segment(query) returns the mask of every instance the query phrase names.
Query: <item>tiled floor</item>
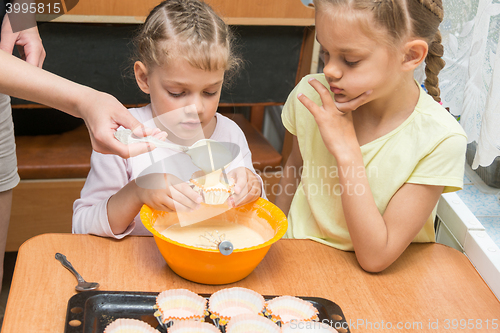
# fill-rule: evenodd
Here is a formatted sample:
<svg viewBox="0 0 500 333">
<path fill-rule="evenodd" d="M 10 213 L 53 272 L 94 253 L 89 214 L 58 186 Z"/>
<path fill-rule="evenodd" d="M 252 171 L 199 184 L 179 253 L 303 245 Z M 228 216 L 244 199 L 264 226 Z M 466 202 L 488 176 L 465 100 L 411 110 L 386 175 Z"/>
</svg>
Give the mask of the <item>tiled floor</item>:
<svg viewBox="0 0 500 333">
<path fill-rule="evenodd" d="M 456 193 L 468 207 L 485 228 L 488 234 L 500 248 L 500 189 L 491 188 L 482 182 L 478 176 L 474 174 L 470 168 L 466 167 L 466 173 L 464 179 L 464 189 Z"/>
</svg>

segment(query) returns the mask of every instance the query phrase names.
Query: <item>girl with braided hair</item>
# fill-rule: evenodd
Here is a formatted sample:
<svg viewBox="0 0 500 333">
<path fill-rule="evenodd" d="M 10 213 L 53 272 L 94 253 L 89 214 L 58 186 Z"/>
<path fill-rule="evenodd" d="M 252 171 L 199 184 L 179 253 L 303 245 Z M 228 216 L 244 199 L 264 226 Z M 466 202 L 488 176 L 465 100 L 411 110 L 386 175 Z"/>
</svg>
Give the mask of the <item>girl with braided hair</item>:
<svg viewBox="0 0 500 333">
<path fill-rule="evenodd" d="M 159 132 L 155 137 L 183 146 L 190 146 L 200 139 L 207 138 L 231 144 L 234 159 L 226 169 L 228 183 L 232 178 L 233 194 L 228 202 L 228 207 L 246 203 L 265 195 L 262 190 L 262 182 L 252 166 L 251 154 L 243 132 L 232 120 L 216 113 L 223 84 L 239 65 L 240 61 L 233 51 L 231 31 L 222 19 L 204 2 L 197 0 L 168 0 L 161 3 L 151 11 L 134 40 L 137 52 L 134 68 L 136 80 L 140 89 L 150 96 L 151 103 L 143 108 L 130 109 L 131 114 L 151 128 L 158 128 L 168 134 L 167 138 Z M 126 159 L 92 152 L 91 169 L 79 199 L 74 202 L 73 233 L 88 233 L 117 238 L 121 238 L 129 234 L 144 235 L 150 234 L 141 223 L 139 213 L 143 203 L 162 211 L 192 211 L 200 207 L 203 198 L 189 183 L 191 176 L 200 172 L 188 155 L 166 148 L 159 148 L 149 153 Z"/>
<path fill-rule="evenodd" d="M 286 165 L 281 183 L 283 191 L 277 198 L 276 204 L 288 214 L 289 221 L 288 238 L 308 238 L 343 250 L 354 251 L 361 268 L 373 272 L 382 271 L 394 262 L 411 242 L 435 242 L 433 225 L 436 205 L 441 193 L 459 190 L 463 184 L 466 137 L 460 125 L 440 104 L 437 75 L 443 67 L 441 37 L 438 29 L 443 17 L 442 0 L 314 0 L 316 11 L 316 32 L 325 66 L 323 74 L 309 75 L 302 80 L 290 95 L 283 109 L 282 118 L 285 128 L 294 135 L 292 151 Z M 414 79 L 414 70 L 425 61 L 427 78 L 425 82 L 428 95 Z"/>
</svg>

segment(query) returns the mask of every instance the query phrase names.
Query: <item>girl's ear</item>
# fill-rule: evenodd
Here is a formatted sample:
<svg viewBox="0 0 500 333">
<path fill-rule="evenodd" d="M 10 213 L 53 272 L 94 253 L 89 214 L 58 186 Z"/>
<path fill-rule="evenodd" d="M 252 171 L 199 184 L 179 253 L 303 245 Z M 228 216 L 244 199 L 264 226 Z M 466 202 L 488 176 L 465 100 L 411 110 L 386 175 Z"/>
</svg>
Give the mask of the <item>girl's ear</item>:
<svg viewBox="0 0 500 333">
<path fill-rule="evenodd" d="M 148 80 L 148 72 L 146 67 L 142 62 L 138 61 L 137 60 L 134 64 L 134 71 L 136 80 L 139 87 L 144 93 L 149 94 L 150 92 Z"/>
<path fill-rule="evenodd" d="M 413 70 L 419 66 L 423 62 L 424 62 L 428 52 L 428 45 L 424 40 L 416 39 L 406 43 L 404 46 L 404 58 L 402 64 L 403 70 L 408 71 Z"/>
</svg>

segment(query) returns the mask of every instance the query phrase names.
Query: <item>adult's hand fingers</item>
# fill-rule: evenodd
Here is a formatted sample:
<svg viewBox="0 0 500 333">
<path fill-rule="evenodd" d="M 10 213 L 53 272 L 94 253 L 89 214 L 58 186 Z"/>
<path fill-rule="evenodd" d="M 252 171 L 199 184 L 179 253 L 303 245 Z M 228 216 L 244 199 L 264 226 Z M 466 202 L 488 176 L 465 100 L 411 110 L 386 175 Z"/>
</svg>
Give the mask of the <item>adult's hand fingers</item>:
<svg viewBox="0 0 500 333">
<path fill-rule="evenodd" d="M 131 115 L 129 111 L 125 109 L 125 112 L 115 113 L 114 120 L 118 126 L 116 128 L 120 126 L 132 130 L 133 134 L 138 137 L 155 136 L 159 139 L 165 139 L 167 135 L 165 132 L 162 132 L 158 129 L 147 128 L 135 118 Z M 157 147 L 151 143 L 138 143 L 127 146 L 122 144 L 115 139 L 111 144 L 110 149 L 119 151 L 125 157 L 131 157 L 152 151 Z M 123 151 L 124 145 L 128 149 Z M 114 130 L 112 134 L 114 135 Z"/>
<path fill-rule="evenodd" d="M 4 51 L 9 54 L 12 54 L 17 38 L 17 34 L 13 34 L 11 26 L 10 24 L 9 15 L 5 15 L 1 28 L 0 49 Z"/>
<path fill-rule="evenodd" d="M 111 152 L 115 151 L 115 152 L 127 157 L 131 156 L 136 156 L 144 153 L 148 153 L 155 149 L 156 145 L 153 143 L 148 142 L 146 143 L 135 143 L 127 145 L 122 144 L 118 142 L 117 146 L 110 146 L 109 148 Z M 157 128 L 153 129 L 146 128 L 141 126 L 137 133 L 141 132 L 141 136 L 146 136 L 150 135 L 161 141 L 165 141 L 168 133 L 164 132 Z M 112 144 L 116 144 L 113 140 Z"/>
<path fill-rule="evenodd" d="M 17 46 L 21 58 L 27 62 L 33 65 L 41 68 L 45 59 L 46 53 L 43 46 L 42 41 L 39 35 L 38 29 L 36 26 L 31 28 L 14 33 L 10 24 L 9 15 L 6 15 L 2 24 L 1 31 L 0 48 L 6 52 L 12 54 L 14 46 Z"/>
<path fill-rule="evenodd" d="M 46 53 L 36 27 L 30 29 L 20 32 L 18 42 L 18 49 L 24 54 L 23 59 L 27 62 L 37 67 L 42 68 L 46 55 Z"/>
<path fill-rule="evenodd" d="M 118 155 L 123 158 L 127 158 L 148 152 L 155 149 L 155 145 L 148 143 L 139 143 L 130 145 L 126 145 L 117 140 L 114 136 L 117 129 L 121 126 L 132 130 L 135 135 L 139 137 L 159 134 L 158 128 L 154 130 L 145 127 L 136 119 L 132 115 L 117 99 L 108 94 L 92 90 L 91 95 L 83 105 L 79 107 L 79 115 L 85 119 L 90 135 L 93 148 L 98 152 L 105 154 L 113 153 Z"/>
</svg>

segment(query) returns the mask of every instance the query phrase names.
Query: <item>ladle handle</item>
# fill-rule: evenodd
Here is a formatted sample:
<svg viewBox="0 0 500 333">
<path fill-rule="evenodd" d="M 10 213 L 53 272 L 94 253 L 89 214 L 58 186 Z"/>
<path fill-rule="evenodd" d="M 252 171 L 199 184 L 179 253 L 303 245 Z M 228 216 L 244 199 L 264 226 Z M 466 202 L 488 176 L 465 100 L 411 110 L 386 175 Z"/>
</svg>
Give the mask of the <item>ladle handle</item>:
<svg viewBox="0 0 500 333">
<path fill-rule="evenodd" d="M 179 145 L 172 143 L 162 141 L 151 136 L 143 137 L 132 137 L 132 131 L 128 129 L 122 129 L 116 131 L 114 135 L 116 139 L 117 139 L 122 143 L 127 145 L 130 144 L 142 142 L 148 142 L 152 143 L 157 147 L 169 148 L 170 149 L 182 152 L 186 152 L 189 148 L 189 147 Z"/>
<path fill-rule="evenodd" d="M 62 265 L 75 275 L 76 279 L 77 277 L 78 282 L 85 282 L 81 275 L 75 270 L 71 263 L 67 260 L 66 256 L 60 253 L 56 253 L 55 258 L 59 261 L 60 261 Z"/>
</svg>

